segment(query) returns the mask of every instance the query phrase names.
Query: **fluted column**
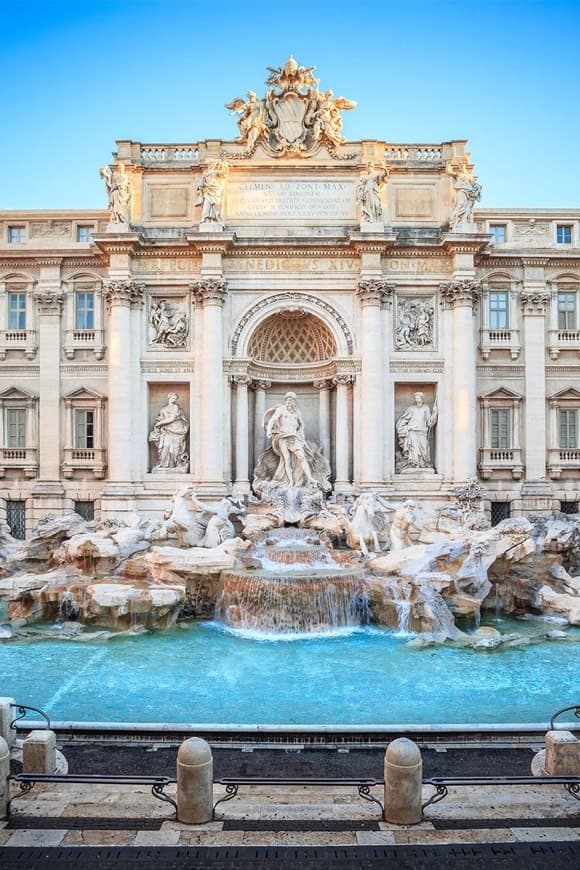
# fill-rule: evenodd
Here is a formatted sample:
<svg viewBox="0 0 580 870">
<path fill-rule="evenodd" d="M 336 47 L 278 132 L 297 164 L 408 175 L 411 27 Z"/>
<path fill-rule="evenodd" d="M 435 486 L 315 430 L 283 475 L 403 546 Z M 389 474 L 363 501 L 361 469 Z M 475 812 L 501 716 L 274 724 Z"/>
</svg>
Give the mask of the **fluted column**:
<svg viewBox="0 0 580 870">
<path fill-rule="evenodd" d="M 133 441 L 132 377 L 133 373 L 131 329 L 131 304 L 136 294 L 143 293 L 143 285 L 135 284 L 128 279 L 105 281 L 104 294 L 109 314 L 108 387 L 108 479 L 112 482 L 128 482 L 132 481 L 133 456 L 136 446 Z"/>
<path fill-rule="evenodd" d="M 479 283 L 473 279 L 461 279 L 440 285 L 442 298 L 453 308 L 453 404 L 454 452 L 454 476 L 456 481 L 464 481 L 476 474 L 477 461 L 476 416 L 476 352 L 473 319 L 474 307 L 479 297 Z"/>
<path fill-rule="evenodd" d="M 200 482 L 214 489 L 222 489 L 224 485 L 224 394 L 222 309 L 226 294 L 226 282 L 220 278 L 204 278 L 190 286 L 203 305 L 202 370 L 202 401 L 201 442 L 200 449 L 201 457 Z"/>
<path fill-rule="evenodd" d="M 545 314 L 550 302 L 551 295 L 542 283 L 535 288 L 532 282 L 524 284 L 520 299 L 522 305 L 524 336 L 525 360 L 525 481 L 537 481 L 546 478 L 546 387 L 545 354 L 546 341 L 545 326 Z"/>
<path fill-rule="evenodd" d="M 384 396 L 382 340 L 381 305 L 383 294 L 388 290 L 386 282 L 378 279 L 362 279 L 358 282 L 357 293 L 361 306 L 361 332 L 362 354 L 361 384 L 360 441 L 360 487 L 380 486 L 383 482 L 383 418 Z"/>
<path fill-rule="evenodd" d="M 35 296 L 38 310 L 39 409 L 39 479 L 46 481 L 60 481 L 61 442 L 60 435 L 60 359 L 61 337 L 61 316 L 64 298 L 56 275 L 50 275 L 48 280 L 52 286 L 41 289 Z"/>
<path fill-rule="evenodd" d="M 336 388 L 335 427 L 335 488 L 338 492 L 350 489 L 349 460 L 349 435 L 348 412 L 348 387 L 352 380 L 352 375 L 339 375 L 332 380 Z"/>
<path fill-rule="evenodd" d="M 249 493 L 249 422 L 248 399 L 248 389 L 251 379 L 246 375 L 239 375 L 231 378 L 236 387 L 236 426 L 235 459 L 236 463 L 235 474 L 234 493 L 239 494 Z"/>
<path fill-rule="evenodd" d="M 271 385 L 271 381 L 263 380 L 253 381 L 252 386 L 255 392 L 254 417 L 254 464 L 257 462 L 258 458 L 266 448 L 266 437 L 263 425 L 263 421 L 266 408 L 266 391 Z"/>
<path fill-rule="evenodd" d="M 318 380 L 313 382 L 314 388 L 318 390 L 319 395 L 318 418 L 318 434 L 321 451 L 330 462 L 330 381 L 326 380 Z"/>
<path fill-rule="evenodd" d="M 382 340 L 383 352 L 382 390 L 383 416 L 383 477 L 385 481 L 391 481 L 394 468 L 394 434 L 395 430 L 394 407 L 394 392 L 391 385 L 390 368 L 390 359 L 393 346 L 393 315 L 392 306 L 395 289 L 394 285 L 386 285 L 381 297 Z"/>
</svg>

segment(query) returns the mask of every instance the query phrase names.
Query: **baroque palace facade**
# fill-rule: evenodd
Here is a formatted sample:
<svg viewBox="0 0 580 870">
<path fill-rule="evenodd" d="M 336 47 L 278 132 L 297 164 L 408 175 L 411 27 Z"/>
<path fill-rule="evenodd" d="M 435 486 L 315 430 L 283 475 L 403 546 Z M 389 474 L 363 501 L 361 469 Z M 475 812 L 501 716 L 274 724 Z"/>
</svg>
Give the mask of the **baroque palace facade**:
<svg viewBox="0 0 580 870">
<path fill-rule="evenodd" d="M 319 90 L 313 71 L 290 61 L 271 71 L 263 99 L 250 92 L 227 107 L 238 116 L 239 136 L 235 141 L 172 145 L 118 141 L 113 164 L 101 170 L 110 199 L 108 211 L 0 211 L 0 515 L 20 537 L 44 515 L 77 508 L 85 517 L 120 517 L 136 510 L 160 517 L 175 489 L 192 483 L 199 498 L 250 494 L 254 465 L 265 447 L 264 412 L 295 392 L 308 438 L 330 461 L 334 491 L 338 496 L 369 488 L 388 493 L 390 501 L 409 497 L 441 505 L 459 484 L 478 476 L 493 520 L 528 512 L 577 511 L 580 485 L 580 321 L 580 210 L 478 209 L 480 190 L 464 141 L 411 145 L 370 140 L 344 142 L 340 113 L 355 107 L 350 100 Z M 409 430 L 423 429 L 409 441 Z"/>
</svg>

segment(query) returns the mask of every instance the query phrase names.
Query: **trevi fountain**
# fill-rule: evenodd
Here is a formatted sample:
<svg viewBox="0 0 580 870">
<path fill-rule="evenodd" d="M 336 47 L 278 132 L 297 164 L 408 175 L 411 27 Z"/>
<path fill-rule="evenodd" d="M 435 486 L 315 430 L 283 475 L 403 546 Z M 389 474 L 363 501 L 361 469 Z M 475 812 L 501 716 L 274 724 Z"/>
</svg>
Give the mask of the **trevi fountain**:
<svg viewBox="0 0 580 870">
<path fill-rule="evenodd" d="M 162 519 L 155 521 L 136 514 L 127 521 L 87 522 L 74 512 L 44 518 L 23 543 L 2 529 L 0 597 L 4 613 L 0 637 L 5 691 L 63 721 L 364 725 L 544 721 L 576 688 L 580 615 L 580 517 L 562 515 L 508 519 L 491 528 L 481 508 L 482 489 L 475 479 L 458 488 L 450 504 L 434 511 L 417 499 L 391 503 L 375 491 L 340 497 L 331 492 L 329 463 L 316 444 L 307 442 L 296 394 L 290 392 L 263 416 L 268 445 L 255 465 L 252 496 L 202 502 L 189 481 L 177 489 Z M 425 405 L 421 393 L 396 422 L 405 466 L 430 470 L 430 435 L 438 411 Z M 176 397 L 170 394 L 151 431 L 162 467 L 183 464 L 187 428 Z"/>
</svg>

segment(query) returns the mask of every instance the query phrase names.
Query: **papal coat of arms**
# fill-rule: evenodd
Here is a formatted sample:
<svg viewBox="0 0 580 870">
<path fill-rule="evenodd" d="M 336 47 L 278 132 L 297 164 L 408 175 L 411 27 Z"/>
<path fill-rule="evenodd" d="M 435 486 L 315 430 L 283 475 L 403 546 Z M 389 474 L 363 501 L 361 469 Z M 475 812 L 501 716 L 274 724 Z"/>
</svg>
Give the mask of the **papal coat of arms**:
<svg viewBox="0 0 580 870">
<path fill-rule="evenodd" d="M 335 149 L 346 140 L 341 133 L 342 125 L 341 111 L 356 108 L 356 103 L 343 97 L 335 97 L 331 89 L 321 92 L 318 87 L 319 82 L 313 75 L 314 67 L 299 66 L 293 57 L 289 57 L 284 66 L 277 68 L 268 68 L 270 74 L 266 80 L 269 89 L 261 100 L 252 90 L 247 93 L 247 100 L 237 98 L 225 107 L 241 116 L 238 121 L 240 135 L 235 141 L 246 146 L 240 157 L 250 157 L 260 143 L 272 156 L 312 156 L 323 143 L 333 156 L 338 156 Z"/>
</svg>

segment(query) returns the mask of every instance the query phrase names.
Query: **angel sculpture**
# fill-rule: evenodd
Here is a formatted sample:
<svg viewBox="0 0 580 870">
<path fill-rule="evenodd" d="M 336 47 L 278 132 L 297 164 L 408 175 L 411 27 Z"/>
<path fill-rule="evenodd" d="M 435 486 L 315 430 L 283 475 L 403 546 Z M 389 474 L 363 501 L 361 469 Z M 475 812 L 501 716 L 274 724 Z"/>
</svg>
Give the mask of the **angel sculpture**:
<svg viewBox="0 0 580 870">
<path fill-rule="evenodd" d="M 320 132 L 319 135 L 323 133 L 333 146 L 336 147 L 345 141 L 345 137 L 341 134 L 342 124 L 342 119 L 340 114 L 340 110 L 350 110 L 356 108 L 356 102 L 347 99 L 343 97 L 334 97 L 332 90 L 326 90 L 319 98 L 318 110 L 317 114 L 316 125 Z"/>
<path fill-rule="evenodd" d="M 266 132 L 266 115 L 263 101 L 257 98 L 256 93 L 248 90 L 247 95 L 248 99 L 245 101 L 241 98 L 237 98 L 225 106 L 231 112 L 241 115 L 237 122 L 240 134 L 235 141 L 238 143 L 247 145 L 249 152 L 253 149 L 259 138 L 262 134 Z"/>
<path fill-rule="evenodd" d="M 104 181 L 108 197 L 112 223 L 126 223 L 129 218 L 131 199 L 131 183 L 125 168 L 124 164 L 120 164 L 112 169 L 108 166 L 100 168 L 100 174 Z"/>
</svg>

